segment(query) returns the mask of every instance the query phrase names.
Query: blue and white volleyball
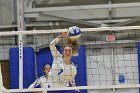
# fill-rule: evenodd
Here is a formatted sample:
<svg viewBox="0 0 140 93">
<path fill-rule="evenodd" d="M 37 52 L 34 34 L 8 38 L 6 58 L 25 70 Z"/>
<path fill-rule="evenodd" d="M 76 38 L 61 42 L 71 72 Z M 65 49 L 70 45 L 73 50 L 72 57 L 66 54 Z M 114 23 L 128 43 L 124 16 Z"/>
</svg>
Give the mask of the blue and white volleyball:
<svg viewBox="0 0 140 93">
<path fill-rule="evenodd" d="M 67 33 L 71 40 L 72 39 L 76 39 L 80 38 L 81 34 L 81 32 L 80 28 L 76 26 L 71 26 L 73 27 L 69 27 Z"/>
</svg>

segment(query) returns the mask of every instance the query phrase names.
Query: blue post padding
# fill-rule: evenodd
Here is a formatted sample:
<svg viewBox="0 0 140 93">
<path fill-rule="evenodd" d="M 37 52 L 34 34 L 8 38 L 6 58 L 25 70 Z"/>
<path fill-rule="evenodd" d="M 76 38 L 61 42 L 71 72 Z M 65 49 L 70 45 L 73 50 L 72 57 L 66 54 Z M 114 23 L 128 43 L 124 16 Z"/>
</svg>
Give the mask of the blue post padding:
<svg viewBox="0 0 140 93">
<path fill-rule="evenodd" d="M 34 82 L 35 78 L 35 60 L 34 49 L 30 47 L 24 47 L 23 50 L 23 86 L 24 88 L 28 88 L 31 83 Z M 11 89 L 15 89 L 19 88 L 19 49 L 17 48 L 10 48 L 9 52 L 10 66 L 10 85 Z"/>
<path fill-rule="evenodd" d="M 140 41 L 138 44 L 137 42 L 137 47 L 138 59 L 138 71 L 139 75 L 138 73 L 139 77 L 139 85 L 140 83 Z M 139 93 L 140 93 L 140 87 L 139 89 Z"/>
<path fill-rule="evenodd" d="M 81 45 L 78 51 L 79 55 L 80 56 L 74 57 L 73 56 L 72 61 L 76 66 L 77 64 L 77 74 L 75 79 L 76 81 L 76 85 L 79 86 L 86 86 L 87 84 L 86 65 L 86 46 L 82 45 Z M 44 48 L 46 49 L 41 49 L 40 51 L 36 53 L 37 61 L 37 68 L 38 76 L 39 76 L 43 75 L 42 68 L 44 64 L 48 63 L 48 64 L 52 65 L 53 59 L 52 55 L 49 48 Z M 87 91 L 85 90 L 81 90 L 80 93 L 87 93 Z M 60 50 L 60 47 L 57 47 L 58 50 Z M 78 93 L 74 91 L 73 91 L 72 93 Z"/>
</svg>

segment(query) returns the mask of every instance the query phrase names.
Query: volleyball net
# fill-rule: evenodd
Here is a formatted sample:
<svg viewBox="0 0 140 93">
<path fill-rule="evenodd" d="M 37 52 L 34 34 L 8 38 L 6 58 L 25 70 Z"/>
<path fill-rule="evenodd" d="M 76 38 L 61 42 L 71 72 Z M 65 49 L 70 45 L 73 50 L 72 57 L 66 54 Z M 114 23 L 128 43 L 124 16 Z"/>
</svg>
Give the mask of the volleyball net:
<svg viewBox="0 0 140 93">
<path fill-rule="evenodd" d="M 139 82 L 140 82 L 139 75 L 140 75 L 139 71 L 140 59 L 139 61 L 140 53 L 140 26 L 125 26 L 123 27 L 111 27 L 89 28 L 80 28 L 82 32 L 81 38 L 79 39 L 80 45 L 77 56 L 73 56 L 72 60 L 77 68 L 77 74 L 75 78 L 76 83 L 77 87 L 71 87 L 49 88 L 38 88 L 28 89 L 29 86 L 38 78 L 43 75 L 42 66 L 47 63 L 51 65 L 53 60 L 52 56 L 50 52 L 49 45 L 52 40 L 59 35 L 60 32 L 66 32 L 68 29 L 61 29 L 43 30 L 21 31 L 12 31 L 0 32 L 0 72 L 0 90 L 5 93 L 10 92 L 30 92 L 43 91 L 66 90 L 73 90 L 80 89 L 80 93 L 93 93 L 93 91 L 99 92 L 96 90 L 104 91 L 104 93 L 119 91 L 119 89 L 132 89 L 126 92 L 138 92 L 140 87 Z M 61 48 L 66 42 L 64 38 L 57 46 L 60 51 L 62 50 Z"/>
</svg>

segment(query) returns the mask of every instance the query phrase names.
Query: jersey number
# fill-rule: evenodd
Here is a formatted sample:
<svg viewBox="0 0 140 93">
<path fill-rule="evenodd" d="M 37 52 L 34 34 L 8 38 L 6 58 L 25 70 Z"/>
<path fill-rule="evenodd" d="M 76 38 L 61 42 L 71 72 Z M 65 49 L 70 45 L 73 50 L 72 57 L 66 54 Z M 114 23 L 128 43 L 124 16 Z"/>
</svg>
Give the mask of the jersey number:
<svg viewBox="0 0 140 93">
<path fill-rule="evenodd" d="M 63 69 L 60 69 L 60 71 L 58 73 L 59 76 L 63 71 Z"/>
</svg>

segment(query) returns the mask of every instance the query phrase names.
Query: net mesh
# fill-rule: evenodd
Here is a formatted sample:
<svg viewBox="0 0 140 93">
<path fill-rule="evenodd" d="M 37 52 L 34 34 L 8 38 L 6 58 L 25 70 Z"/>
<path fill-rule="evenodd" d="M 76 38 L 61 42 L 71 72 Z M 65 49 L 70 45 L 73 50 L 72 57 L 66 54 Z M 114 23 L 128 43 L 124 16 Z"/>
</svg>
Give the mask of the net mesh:
<svg viewBox="0 0 140 93">
<path fill-rule="evenodd" d="M 74 63 L 77 67 L 78 71 L 77 69 L 76 82 L 77 86 L 83 86 L 78 88 L 82 89 L 98 89 L 103 88 L 103 89 L 107 86 L 111 86 L 106 88 L 109 89 L 116 88 L 120 88 L 113 85 L 124 85 L 128 88 L 129 87 L 139 87 L 139 29 L 134 27 L 128 27 L 123 27 L 121 28 L 109 28 L 105 29 L 101 28 L 94 29 L 90 28 L 81 28 L 82 32 L 82 36 L 79 40 L 80 44 L 79 52 L 78 56 L 74 57 Z M 24 50 L 23 57 L 23 72 L 19 72 L 23 74 L 23 85 L 24 89 L 28 88 L 36 79 L 43 75 L 42 66 L 47 63 L 51 64 L 52 60 L 52 56 L 46 53 L 50 51 L 49 49 L 49 45 L 52 40 L 58 36 L 60 31 L 64 31 L 67 29 L 59 31 L 61 30 L 57 29 L 59 30 L 50 30 L 42 31 L 44 30 L 37 31 L 21 32 L 23 35 L 23 52 Z M 4 33 L 0 33 L 0 55 L 1 61 L 0 61 L 2 68 L 8 69 L 6 71 L 2 70 L 1 69 L 1 74 L 3 77 L 2 81 L 4 82 L 1 85 L 9 89 L 14 89 L 8 91 L 16 91 L 25 92 L 22 90 L 17 90 L 15 89 L 19 89 L 19 73 L 18 73 L 19 69 L 18 50 L 10 51 L 15 48 L 19 49 L 18 48 L 18 32 L 6 32 Z M 62 50 L 62 46 L 66 44 L 66 43 L 65 39 L 58 43 L 58 49 L 59 47 L 61 52 Z M 111 40 L 108 41 L 106 37 L 110 36 L 109 35 L 115 36 L 115 40 L 111 41 Z M 91 90 L 87 91 L 81 90 L 81 93 L 92 93 L 93 91 Z M 25 91 L 39 91 L 34 89 L 33 89 L 29 89 Z M 137 89 L 130 91 L 135 93 L 139 90 Z M 128 86 L 126 85 L 131 85 L 130 84 L 134 86 Z M 58 88 L 54 88 L 58 90 L 60 89 Z M 31 49 L 31 51 L 27 51 Z M 80 56 L 80 58 L 77 57 Z M 62 90 L 64 89 L 63 87 Z"/>
</svg>

